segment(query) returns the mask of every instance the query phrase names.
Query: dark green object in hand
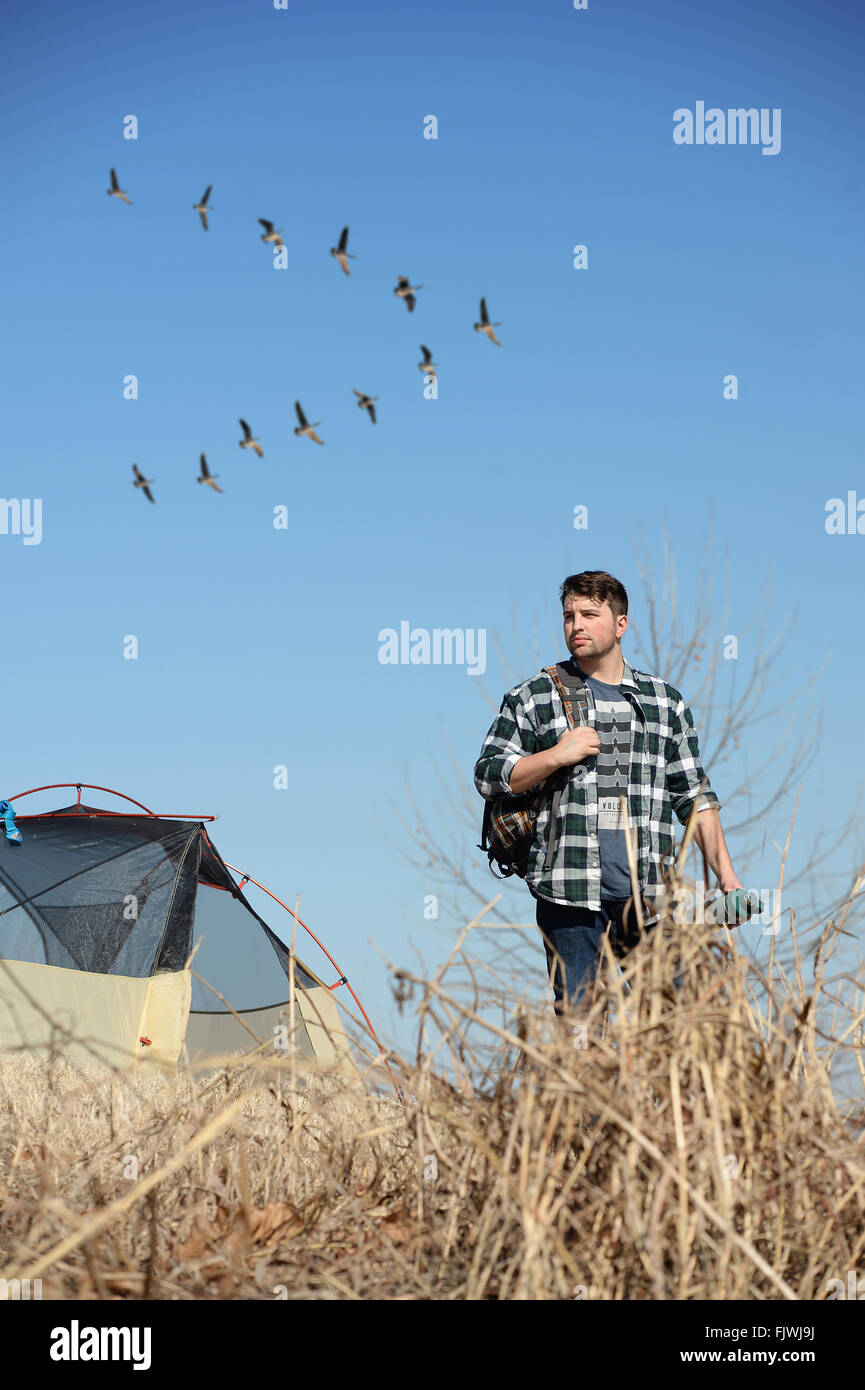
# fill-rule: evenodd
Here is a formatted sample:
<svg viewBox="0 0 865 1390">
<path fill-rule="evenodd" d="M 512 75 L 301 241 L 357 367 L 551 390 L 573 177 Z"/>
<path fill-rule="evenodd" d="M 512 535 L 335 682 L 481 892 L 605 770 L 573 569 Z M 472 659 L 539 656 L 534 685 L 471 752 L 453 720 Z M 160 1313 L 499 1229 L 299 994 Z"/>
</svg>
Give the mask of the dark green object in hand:
<svg viewBox="0 0 865 1390">
<path fill-rule="evenodd" d="M 706 921 L 720 925 L 737 926 L 748 920 L 753 914 L 763 912 L 763 904 L 755 893 L 752 898 L 746 890 L 738 888 L 717 899 L 710 905 L 705 914 Z"/>
</svg>

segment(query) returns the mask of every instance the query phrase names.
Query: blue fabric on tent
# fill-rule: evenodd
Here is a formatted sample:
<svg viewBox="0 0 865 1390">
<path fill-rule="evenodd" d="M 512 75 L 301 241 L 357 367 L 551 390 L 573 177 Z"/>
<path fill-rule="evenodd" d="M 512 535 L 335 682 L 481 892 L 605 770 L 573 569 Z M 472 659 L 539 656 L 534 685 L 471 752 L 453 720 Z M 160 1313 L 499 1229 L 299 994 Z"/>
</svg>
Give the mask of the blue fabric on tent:
<svg viewBox="0 0 865 1390">
<path fill-rule="evenodd" d="M 0 816 L 4 818 L 6 829 L 6 837 L 10 842 L 19 844 L 22 843 L 22 835 L 15 825 L 14 810 L 10 803 L 4 800 L 0 800 Z"/>
</svg>

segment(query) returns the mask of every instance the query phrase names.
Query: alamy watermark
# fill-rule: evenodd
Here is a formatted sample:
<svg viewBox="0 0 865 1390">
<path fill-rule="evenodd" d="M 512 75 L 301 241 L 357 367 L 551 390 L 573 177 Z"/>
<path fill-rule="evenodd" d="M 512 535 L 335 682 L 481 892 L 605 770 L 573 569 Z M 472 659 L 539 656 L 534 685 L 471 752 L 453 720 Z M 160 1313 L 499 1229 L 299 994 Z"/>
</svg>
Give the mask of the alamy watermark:
<svg viewBox="0 0 865 1390">
<path fill-rule="evenodd" d="M 151 1341 L 152 1331 L 151 1327 L 107 1326 L 82 1326 L 77 1319 L 72 1319 L 70 1327 L 56 1326 L 51 1333 L 50 1358 L 54 1361 L 120 1361 L 133 1362 L 133 1370 L 148 1370 L 151 1364 Z"/>
<path fill-rule="evenodd" d="M 847 1271 L 846 1283 L 840 1278 L 832 1278 L 826 1281 L 824 1287 L 827 1292 L 827 1300 L 865 1300 L 865 1277 L 859 1278 L 856 1270 Z"/>
<path fill-rule="evenodd" d="M 720 912 L 724 897 L 723 893 L 711 894 L 698 891 L 696 894 L 682 885 L 677 885 L 673 892 L 668 894 L 667 906 L 676 924 L 709 923 L 718 925 L 712 909 Z M 747 890 L 752 914 L 736 925 L 762 924 L 762 935 L 775 936 L 780 926 L 780 894 L 778 888 L 762 888 L 758 890 Z"/>
<path fill-rule="evenodd" d="M 26 1301 L 42 1299 L 42 1281 L 38 1278 L 33 1280 L 27 1279 L 10 1279 L 0 1278 L 0 1301 Z"/>
<path fill-rule="evenodd" d="M 748 108 L 724 109 L 712 107 L 707 110 L 704 101 L 697 101 L 693 112 L 688 108 L 680 108 L 673 112 L 673 141 L 679 145 L 761 144 L 763 155 L 777 155 L 781 149 L 781 108 Z"/>
<path fill-rule="evenodd" d="M 486 629 L 440 629 L 412 628 L 409 620 L 401 620 L 398 632 L 395 628 L 381 629 L 378 634 L 379 649 L 378 660 L 381 664 L 444 665 L 465 666 L 469 675 L 482 676 L 486 668 Z"/>
<path fill-rule="evenodd" d="M 22 535 L 24 545 L 37 545 L 41 543 L 42 535 L 42 498 L 7 499 L 0 497 L 0 535 Z"/>
</svg>

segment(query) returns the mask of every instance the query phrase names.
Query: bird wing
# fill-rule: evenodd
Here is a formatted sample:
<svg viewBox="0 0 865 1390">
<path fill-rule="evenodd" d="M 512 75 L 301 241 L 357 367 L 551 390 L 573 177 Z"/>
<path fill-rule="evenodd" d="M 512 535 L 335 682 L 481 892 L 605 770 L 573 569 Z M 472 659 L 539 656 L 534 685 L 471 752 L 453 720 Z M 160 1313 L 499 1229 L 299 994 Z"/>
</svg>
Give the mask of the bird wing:
<svg viewBox="0 0 865 1390">
<path fill-rule="evenodd" d="M 409 294 L 405 296 L 405 301 L 407 305 L 409 312 L 413 311 L 416 302 L 414 294 Z"/>
<path fill-rule="evenodd" d="M 200 457 L 202 475 L 205 479 L 210 477 L 205 455 L 203 452 Z"/>
<path fill-rule="evenodd" d="M 269 235 L 273 230 L 274 224 L 270 221 L 263 219 L 259 218 L 258 221 L 265 229 Z"/>
<path fill-rule="evenodd" d="M 203 207 L 200 210 L 200 216 L 204 229 L 207 230 L 208 228 L 207 217 L 206 212 Z"/>
<path fill-rule="evenodd" d="M 202 205 L 206 205 L 208 201 L 210 194 L 212 190 L 212 185 L 207 187 L 207 188 L 201 201 Z"/>
<path fill-rule="evenodd" d="M 353 388 L 353 392 L 358 398 L 362 400 L 364 399 L 364 395 L 360 392 Z"/>
<path fill-rule="evenodd" d="M 432 359 L 432 355 L 430 350 L 424 345 L 420 345 L 423 356 L 423 361 L 429 363 Z"/>
<path fill-rule="evenodd" d="M 299 401 L 295 401 L 295 408 L 298 420 L 302 428 L 307 428 L 308 423 Z"/>
<path fill-rule="evenodd" d="M 136 479 L 143 481 L 143 475 L 135 462 L 132 466 L 134 474 Z"/>
<path fill-rule="evenodd" d="M 242 429 L 246 440 L 251 439 L 251 431 L 250 427 L 246 421 L 242 419 L 238 419 Z"/>
<path fill-rule="evenodd" d="M 112 189 L 117 190 L 119 187 L 115 169 L 112 167 L 110 171 Z"/>
<path fill-rule="evenodd" d="M 372 403 L 368 407 L 369 413 L 373 423 L 376 424 L 376 416 L 375 407 Z"/>
<path fill-rule="evenodd" d="M 144 486 L 142 490 L 144 494 L 151 502 L 155 504 L 155 500 L 151 494 L 149 486 Z"/>
<path fill-rule="evenodd" d="M 346 250 L 349 231 L 349 227 L 347 226 L 342 229 L 338 245 L 338 249 L 343 252 Z"/>
<path fill-rule="evenodd" d="M 480 312 L 482 324 L 488 324 L 489 321 L 488 316 L 485 298 L 481 298 L 480 303 Z"/>
</svg>

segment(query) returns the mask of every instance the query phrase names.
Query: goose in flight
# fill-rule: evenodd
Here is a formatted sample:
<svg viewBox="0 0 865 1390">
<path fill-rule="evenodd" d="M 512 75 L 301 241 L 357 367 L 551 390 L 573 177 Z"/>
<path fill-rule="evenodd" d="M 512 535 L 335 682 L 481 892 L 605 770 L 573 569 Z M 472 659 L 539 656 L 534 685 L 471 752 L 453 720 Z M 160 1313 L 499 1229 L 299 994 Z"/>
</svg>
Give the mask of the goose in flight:
<svg viewBox="0 0 865 1390">
<path fill-rule="evenodd" d="M 411 286 L 408 277 L 402 276 L 397 276 L 397 285 L 393 293 L 405 301 L 409 312 L 413 311 L 416 303 L 415 298 L 415 293 L 425 286 L 421 285 L 415 287 Z"/>
<path fill-rule="evenodd" d="M 313 422 L 311 425 L 306 418 L 299 401 L 295 401 L 295 408 L 299 424 L 294 430 L 295 435 L 299 437 L 306 435 L 309 438 L 319 444 L 326 443 L 315 434 L 315 427 L 319 426 L 322 422 Z"/>
<path fill-rule="evenodd" d="M 156 480 L 148 480 L 139 469 L 137 464 L 133 463 L 132 467 L 134 474 L 134 486 L 141 489 L 146 497 L 155 505 L 155 500 L 151 494 L 149 485 Z"/>
<path fill-rule="evenodd" d="M 480 311 L 481 321 L 474 324 L 474 330 L 484 332 L 492 342 L 497 345 L 501 345 L 494 332 L 494 328 L 500 326 L 500 323 L 491 323 L 488 316 L 487 308 L 485 298 L 481 298 L 480 303 Z"/>
<path fill-rule="evenodd" d="M 212 188 L 212 184 L 207 188 L 202 198 L 199 203 L 195 204 L 193 210 L 199 213 L 201 218 L 202 224 L 205 231 L 208 229 L 207 212 L 213 210 L 208 207 L 208 201 Z"/>
<path fill-rule="evenodd" d="M 330 255 L 338 260 L 341 267 L 346 275 L 351 275 L 347 265 L 347 259 L 353 259 L 357 257 L 347 252 L 347 246 L 349 231 L 349 227 L 345 226 L 342 230 L 337 247 L 330 248 Z"/>
<path fill-rule="evenodd" d="M 265 229 L 265 233 L 261 236 L 261 240 L 266 243 L 271 242 L 277 247 L 281 249 L 284 245 L 282 238 L 282 233 L 274 228 L 274 224 L 268 220 L 259 218 L 258 221 Z"/>
<path fill-rule="evenodd" d="M 423 354 L 423 360 L 418 365 L 419 369 L 422 373 L 427 374 L 434 378 L 436 377 L 436 368 L 437 364 L 433 363 L 431 351 L 425 345 L 419 345 Z"/>
<path fill-rule="evenodd" d="M 211 487 L 216 493 L 222 493 L 223 489 L 219 488 L 214 479 L 220 475 L 212 475 L 209 471 L 206 460 L 205 453 L 200 454 L 201 475 L 197 479 L 198 484 L 205 484 Z"/>
<path fill-rule="evenodd" d="M 353 393 L 358 397 L 358 407 L 364 409 L 368 410 L 372 423 L 376 425 L 376 417 L 375 408 L 373 403 L 378 397 L 372 397 L 353 389 Z"/>
<path fill-rule="evenodd" d="M 257 441 L 257 437 L 252 437 L 250 425 L 242 418 L 238 419 L 244 434 L 244 439 L 239 442 L 239 446 L 243 448 L 252 448 L 257 454 L 259 458 L 263 458 L 263 450 Z"/>
<path fill-rule="evenodd" d="M 120 188 L 117 178 L 115 169 L 112 167 L 110 171 L 111 187 L 106 191 L 109 196 L 114 196 L 131 205 L 133 200 L 130 200 L 125 191 Z"/>
</svg>

